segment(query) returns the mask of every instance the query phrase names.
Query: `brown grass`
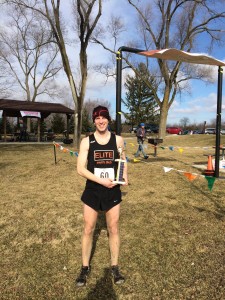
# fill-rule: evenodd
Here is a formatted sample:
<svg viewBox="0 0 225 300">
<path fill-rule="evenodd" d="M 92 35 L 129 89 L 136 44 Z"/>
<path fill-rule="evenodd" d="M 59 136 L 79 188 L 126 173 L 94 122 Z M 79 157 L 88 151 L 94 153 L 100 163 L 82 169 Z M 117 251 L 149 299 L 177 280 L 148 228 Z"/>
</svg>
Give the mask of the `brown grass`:
<svg viewBox="0 0 225 300">
<path fill-rule="evenodd" d="M 114 299 L 169 299 L 225 299 L 224 284 L 224 249 L 225 181 L 217 178 L 211 192 L 208 188 L 206 178 L 199 176 L 193 181 L 189 181 L 180 170 L 201 174 L 201 171 L 192 167 L 195 162 L 207 164 L 207 154 L 214 153 L 212 147 L 215 143 L 215 136 L 170 136 L 165 139 L 163 145 L 166 149 L 158 148 L 158 156 L 153 158 L 153 148 L 148 144 L 149 159 L 133 163 L 133 153 L 137 150 L 135 137 L 125 136 L 127 150 L 130 185 L 122 188 L 123 196 L 121 211 L 121 249 L 120 264 L 126 279 L 125 285 L 117 287 L 113 285 L 109 270 L 109 257 L 108 242 L 104 214 L 100 213 L 95 233 L 92 264 L 92 272 L 85 288 L 77 289 L 73 283 L 81 266 L 80 242 L 82 227 L 82 205 L 80 198 L 86 181 L 76 174 L 76 157 L 56 149 L 58 163 L 54 165 L 53 145 L 42 145 L 14 144 L 0 145 L 1 205 L 0 227 L 1 231 L 1 270 L 0 274 L 1 290 L 0 299 L 103 299 L 109 300 Z M 163 167 L 175 168 L 170 172 L 165 174 Z M 174 151 L 169 150 L 168 146 L 175 146 Z M 177 147 L 182 147 L 184 151 L 180 153 Z M 73 150 L 70 146 L 62 145 L 66 148 Z M 225 136 L 221 142 L 225 145 Z"/>
</svg>

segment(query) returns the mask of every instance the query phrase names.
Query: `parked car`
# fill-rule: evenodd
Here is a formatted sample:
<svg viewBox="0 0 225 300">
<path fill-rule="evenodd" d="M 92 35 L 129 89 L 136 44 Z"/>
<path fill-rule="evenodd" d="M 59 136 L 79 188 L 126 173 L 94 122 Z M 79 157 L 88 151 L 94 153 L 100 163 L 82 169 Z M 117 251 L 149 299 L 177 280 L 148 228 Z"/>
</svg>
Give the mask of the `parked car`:
<svg viewBox="0 0 225 300">
<path fill-rule="evenodd" d="M 145 129 L 147 133 L 153 133 L 151 132 L 155 133 L 158 133 L 159 127 L 158 125 L 152 124 L 145 124 Z M 133 132 L 136 133 L 138 128 L 140 127 L 138 126 L 134 126 L 133 128 Z M 132 129 L 130 129 L 130 132 L 132 132 Z"/>
<path fill-rule="evenodd" d="M 129 129 L 130 133 L 132 132 L 132 131 L 136 133 L 138 126 L 134 125 L 133 127 Z"/>
<path fill-rule="evenodd" d="M 202 134 L 205 133 L 201 130 L 195 130 L 194 129 L 193 134 Z"/>
<path fill-rule="evenodd" d="M 159 129 L 159 126 L 155 124 L 146 124 L 145 127 L 146 132 L 152 133 L 150 132 L 157 133 L 158 133 Z"/>
<path fill-rule="evenodd" d="M 167 133 L 172 134 L 176 134 L 181 135 L 183 131 L 182 132 L 182 128 L 178 127 L 167 127 L 166 130 Z"/>
<path fill-rule="evenodd" d="M 185 135 L 200 134 L 202 134 L 205 133 L 201 130 L 185 130 L 185 132 L 184 130 L 182 134 Z"/>
<path fill-rule="evenodd" d="M 182 134 L 185 135 L 190 135 L 191 134 L 191 130 L 185 130 L 185 132 L 184 130 Z"/>
<path fill-rule="evenodd" d="M 206 128 L 205 130 L 205 134 L 216 134 L 216 128 Z"/>
<path fill-rule="evenodd" d="M 225 129 L 221 129 L 220 133 L 223 135 L 225 135 Z"/>
</svg>

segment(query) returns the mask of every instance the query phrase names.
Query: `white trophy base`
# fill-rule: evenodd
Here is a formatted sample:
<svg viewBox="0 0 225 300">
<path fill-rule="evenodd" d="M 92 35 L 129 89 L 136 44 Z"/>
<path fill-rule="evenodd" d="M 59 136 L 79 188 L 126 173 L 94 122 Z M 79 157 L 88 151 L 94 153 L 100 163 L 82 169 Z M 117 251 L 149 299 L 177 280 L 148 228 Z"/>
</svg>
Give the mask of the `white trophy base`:
<svg viewBox="0 0 225 300">
<path fill-rule="evenodd" d="M 122 185 L 126 183 L 123 181 L 113 181 L 114 184 L 121 184 Z"/>
</svg>

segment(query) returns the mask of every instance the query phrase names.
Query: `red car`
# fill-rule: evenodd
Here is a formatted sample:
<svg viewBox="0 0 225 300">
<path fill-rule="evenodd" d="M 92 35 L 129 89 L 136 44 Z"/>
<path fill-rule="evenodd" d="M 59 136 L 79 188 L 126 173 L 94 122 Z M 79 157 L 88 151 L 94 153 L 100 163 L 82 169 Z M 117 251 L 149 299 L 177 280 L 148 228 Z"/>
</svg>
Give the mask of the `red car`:
<svg viewBox="0 0 225 300">
<path fill-rule="evenodd" d="M 180 127 L 168 127 L 166 130 L 167 133 L 172 134 L 176 134 L 181 135 L 183 131 L 182 130 Z"/>
</svg>

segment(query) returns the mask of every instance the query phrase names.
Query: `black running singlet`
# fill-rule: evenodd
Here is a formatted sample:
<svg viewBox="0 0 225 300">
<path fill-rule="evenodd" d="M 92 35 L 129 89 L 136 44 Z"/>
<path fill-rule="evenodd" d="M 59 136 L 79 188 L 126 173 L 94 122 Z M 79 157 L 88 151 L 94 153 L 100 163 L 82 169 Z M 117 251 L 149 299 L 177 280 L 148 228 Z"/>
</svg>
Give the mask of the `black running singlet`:
<svg viewBox="0 0 225 300">
<path fill-rule="evenodd" d="M 101 178 L 109 178 L 114 180 L 117 169 L 117 165 L 118 165 L 115 161 L 115 159 L 119 158 L 118 150 L 117 149 L 116 138 L 115 134 L 111 133 L 111 135 L 110 139 L 108 143 L 104 145 L 98 144 L 98 143 L 95 138 L 94 134 L 90 135 L 89 138 L 89 150 L 87 159 L 88 159 L 87 169 L 91 172 L 97 176 Z M 87 187 L 92 186 L 97 184 L 89 180 L 87 180 Z"/>
<path fill-rule="evenodd" d="M 117 169 L 117 164 L 114 160 L 120 157 L 119 156 L 116 143 L 116 138 L 115 134 L 111 133 L 110 141 L 105 145 L 100 145 L 95 139 L 94 134 L 89 136 L 89 145 L 88 160 L 87 169 L 94 174 L 99 177 L 105 178 L 109 178 L 114 180 Z M 81 200 L 87 205 L 96 210 L 106 211 L 117 205 L 122 201 L 121 194 L 120 185 L 116 185 L 112 188 L 108 188 L 102 185 L 92 181 L 87 180 L 85 189 L 82 195 Z"/>
</svg>

